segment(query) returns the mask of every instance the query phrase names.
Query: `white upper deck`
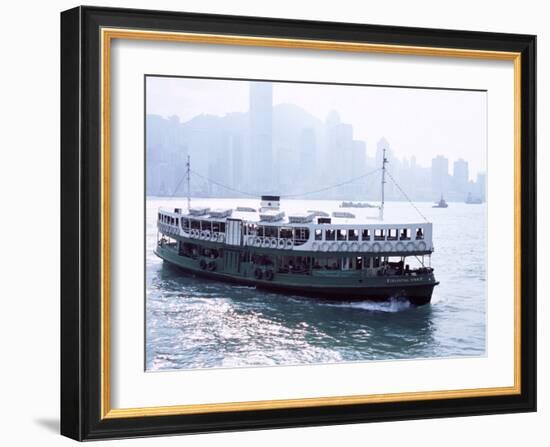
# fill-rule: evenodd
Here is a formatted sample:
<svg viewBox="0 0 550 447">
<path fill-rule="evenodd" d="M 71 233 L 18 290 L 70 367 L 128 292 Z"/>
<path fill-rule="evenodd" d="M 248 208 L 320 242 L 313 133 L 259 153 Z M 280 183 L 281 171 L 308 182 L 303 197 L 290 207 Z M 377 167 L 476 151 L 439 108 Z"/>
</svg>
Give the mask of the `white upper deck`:
<svg viewBox="0 0 550 447">
<path fill-rule="evenodd" d="M 241 207 L 218 209 L 212 209 L 205 207 L 192 207 L 188 209 L 159 209 L 158 226 L 160 231 L 169 235 L 178 235 L 184 238 L 206 240 L 233 245 L 239 245 L 278 249 L 306 251 L 317 251 L 406 252 L 427 253 L 433 251 L 431 223 L 406 220 L 394 221 L 378 220 L 378 208 L 334 210 L 313 209 L 285 211 L 278 200 L 262 200 L 258 207 Z"/>
</svg>

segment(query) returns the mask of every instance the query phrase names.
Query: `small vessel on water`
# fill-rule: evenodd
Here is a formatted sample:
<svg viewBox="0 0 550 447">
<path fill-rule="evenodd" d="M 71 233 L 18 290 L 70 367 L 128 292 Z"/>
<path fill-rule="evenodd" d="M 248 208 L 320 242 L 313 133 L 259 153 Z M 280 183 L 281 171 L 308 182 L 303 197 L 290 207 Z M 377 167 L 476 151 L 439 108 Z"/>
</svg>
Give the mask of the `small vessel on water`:
<svg viewBox="0 0 550 447">
<path fill-rule="evenodd" d="M 433 205 L 432 208 L 447 208 L 448 206 L 447 202 L 444 199 L 442 194 L 440 200 Z"/>
<path fill-rule="evenodd" d="M 477 197 L 474 197 L 471 192 L 470 193 L 469 192 L 465 201 L 466 204 L 481 204 L 482 202 L 481 198 Z"/>
<path fill-rule="evenodd" d="M 328 212 L 321 210 L 310 210 L 300 213 L 287 213 L 282 209 L 279 195 L 261 196 L 260 208 L 212 209 L 205 207 L 191 207 L 189 195 L 186 213 L 180 208 L 158 210 L 156 256 L 188 272 L 219 280 L 248 285 L 284 293 L 297 294 L 342 301 L 361 300 L 383 301 L 398 297 L 407 299 L 414 305 L 423 305 L 430 302 L 433 290 L 437 283 L 431 263 L 431 255 L 434 249 L 432 241 L 432 224 L 428 222 L 383 222 L 385 172 L 387 160 L 384 153 L 382 171 L 382 198 L 377 221 L 373 223 L 347 212 Z M 408 259 L 417 260 L 419 265 L 411 267 Z M 188 159 L 188 185 L 190 180 Z"/>
<path fill-rule="evenodd" d="M 341 208 L 377 208 L 377 206 L 366 202 L 343 201 L 340 205 Z"/>
</svg>

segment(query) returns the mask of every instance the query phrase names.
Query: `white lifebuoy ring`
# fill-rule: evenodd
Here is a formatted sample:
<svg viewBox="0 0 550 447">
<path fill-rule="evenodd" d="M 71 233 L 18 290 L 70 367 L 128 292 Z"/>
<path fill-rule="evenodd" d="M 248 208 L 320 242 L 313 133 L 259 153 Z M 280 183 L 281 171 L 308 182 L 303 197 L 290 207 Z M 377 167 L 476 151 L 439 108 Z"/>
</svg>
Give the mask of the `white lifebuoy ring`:
<svg viewBox="0 0 550 447">
<path fill-rule="evenodd" d="M 424 241 L 422 241 L 417 244 L 418 249 L 422 251 L 426 250 L 427 245 L 426 244 Z"/>
<path fill-rule="evenodd" d="M 373 252 L 377 253 L 380 252 L 381 248 L 380 244 L 377 242 L 375 242 L 372 246 L 372 248 Z"/>
<path fill-rule="evenodd" d="M 210 231 L 206 230 L 204 232 L 204 239 L 209 240 L 211 235 L 210 236 Z"/>
<path fill-rule="evenodd" d="M 256 237 L 255 241 L 255 245 L 256 247 L 260 247 L 261 246 L 263 241 L 262 238 L 263 237 Z"/>
<path fill-rule="evenodd" d="M 277 240 L 275 238 L 271 238 L 270 242 L 271 248 L 277 248 Z"/>
<path fill-rule="evenodd" d="M 363 242 L 361 245 L 361 250 L 362 252 L 366 252 L 370 251 L 370 245 L 369 243 Z"/>
<path fill-rule="evenodd" d="M 398 242 L 396 245 L 396 251 L 401 252 L 405 251 L 405 244 L 402 242 Z"/>
<path fill-rule="evenodd" d="M 350 247 L 350 251 L 355 252 L 357 252 L 359 249 L 359 244 L 356 242 L 352 242 L 354 243 L 351 243 Z"/>
<path fill-rule="evenodd" d="M 320 247 L 321 251 L 325 252 L 328 251 L 328 247 L 329 247 L 327 242 L 323 242 Z"/>
<path fill-rule="evenodd" d="M 225 240 L 225 235 L 223 233 L 219 233 L 218 236 L 218 242 L 224 242 Z"/>
<path fill-rule="evenodd" d="M 270 245 L 270 243 L 269 238 L 265 237 L 264 237 L 262 245 L 264 247 L 269 247 Z"/>
<path fill-rule="evenodd" d="M 205 231 L 201 231 L 200 234 L 200 239 L 205 239 Z"/>
<path fill-rule="evenodd" d="M 408 242 L 406 248 L 408 249 L 406 250 L 410 252 L 414 251 L 415 247 L 415 244 L 412 242 Z"/>
<path fill-rule="evenodd" d="M 393 246 L 390 242 L 386 242 L 384 245 L 384 250 L 385 252 L 389 252 L 393 251 Z"/>
<path fill-rule="evenodd" d="M 317 251 L 319 250 L 319 244 L 317 242 L 313 242 L 312 246 L 312 250 Z"/>
<path fill-rule="evenodd" d="M 285 244 L 285 240 L 283 239 L 279 239 L 278 243 L 278 247 L 280 248 L 284 248 Z"/>
<path fill-rule="evenodd" d="M 348 243 L 346 242 L 342 242 L 339 247 L 341 252 L 347 252 L 349 249 Z"/>
<path fill-rule="evenodd" d="M 293 241 L 291 239 L 287 239 L 286 243 L 285 244 L 286 248 L 289 249 L 293 247 Z"/>
<path fill-rule="evenodd" d="M 210 237 L 211 241 L 217 242 L 218 238 L 219 233 L 212 232 L 211 235 L 211 239 Z"/>
<path fill-rule="evenodd" d="M 330 245 L 330 251 L 332 251 L 333 252 L 338 250 L 338 244 L 336 242 L 332 242 Z"/>
</svg>

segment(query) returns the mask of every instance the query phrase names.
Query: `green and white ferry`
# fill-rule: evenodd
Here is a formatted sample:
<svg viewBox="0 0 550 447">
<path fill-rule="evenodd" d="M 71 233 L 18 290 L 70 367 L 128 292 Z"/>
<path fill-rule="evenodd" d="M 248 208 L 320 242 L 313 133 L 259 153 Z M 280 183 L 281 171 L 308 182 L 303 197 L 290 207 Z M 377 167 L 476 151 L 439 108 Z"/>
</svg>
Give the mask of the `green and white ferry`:
<svg viewBox="0 0 550 447">
<path fill-rule="evenodd" d="M 437 283 L 431 263 L 431 255 L 434 250 L 432 239 L 432 222 L 389 223 L 383 220 L 384 201 L 385 165 L 387 161 L 384 156 L 382 171 L 382 199 L 376 220 L 358 219 L 351 212 L 311 210 L 300 213 L 285 213 L 278 195 L 262 196 L 259 208 L 239 207 L 224 209 L 211 209 L 204 207 L 191 207 L 189 197 L 187 209 L 158 209 L 158 233 L 155 253 L 165 261 L 179 267 L 186 272 L 217 280 L 232 282 L 289 294 L 298 294 L 339 301 L 366 300 L 382 301 L 397 298 L 407 299 L 414 305 L 423 305 L 430 302 L 433 290 Z M 415 262 L 412 268 L 409 261 Z"/>
</svg>

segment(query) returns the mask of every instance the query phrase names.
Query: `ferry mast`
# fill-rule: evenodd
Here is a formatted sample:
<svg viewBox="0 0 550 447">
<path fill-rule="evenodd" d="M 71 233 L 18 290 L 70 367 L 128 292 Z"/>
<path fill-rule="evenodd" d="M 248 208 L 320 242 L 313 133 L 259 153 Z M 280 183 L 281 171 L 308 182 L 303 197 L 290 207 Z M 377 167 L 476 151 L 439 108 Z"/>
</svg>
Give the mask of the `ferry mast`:
<svg viewBox="0 0 550 447">
<path fill-rule="evenodd" d="M 187 190 L 187 207 L 189 211 L 191 207 L 191 201 L 190 180 L 191 175 L 190 170 L 190 155 L 187 155 L 186 170 Z"/>
<path fill-rule="evenodd" d="M 388 161 L 386 157 L 386 148 L 384 148 L 383 151 L 382 169 L 381 186 L 381 203 L 379 209 L 379 219 L 383 221 L 384 215 L 384 211 L 385 191 L 385 186 L 384 186 L 386 182 L 385 178 L 386 170 L 386 164 Z"/>
</svg>

